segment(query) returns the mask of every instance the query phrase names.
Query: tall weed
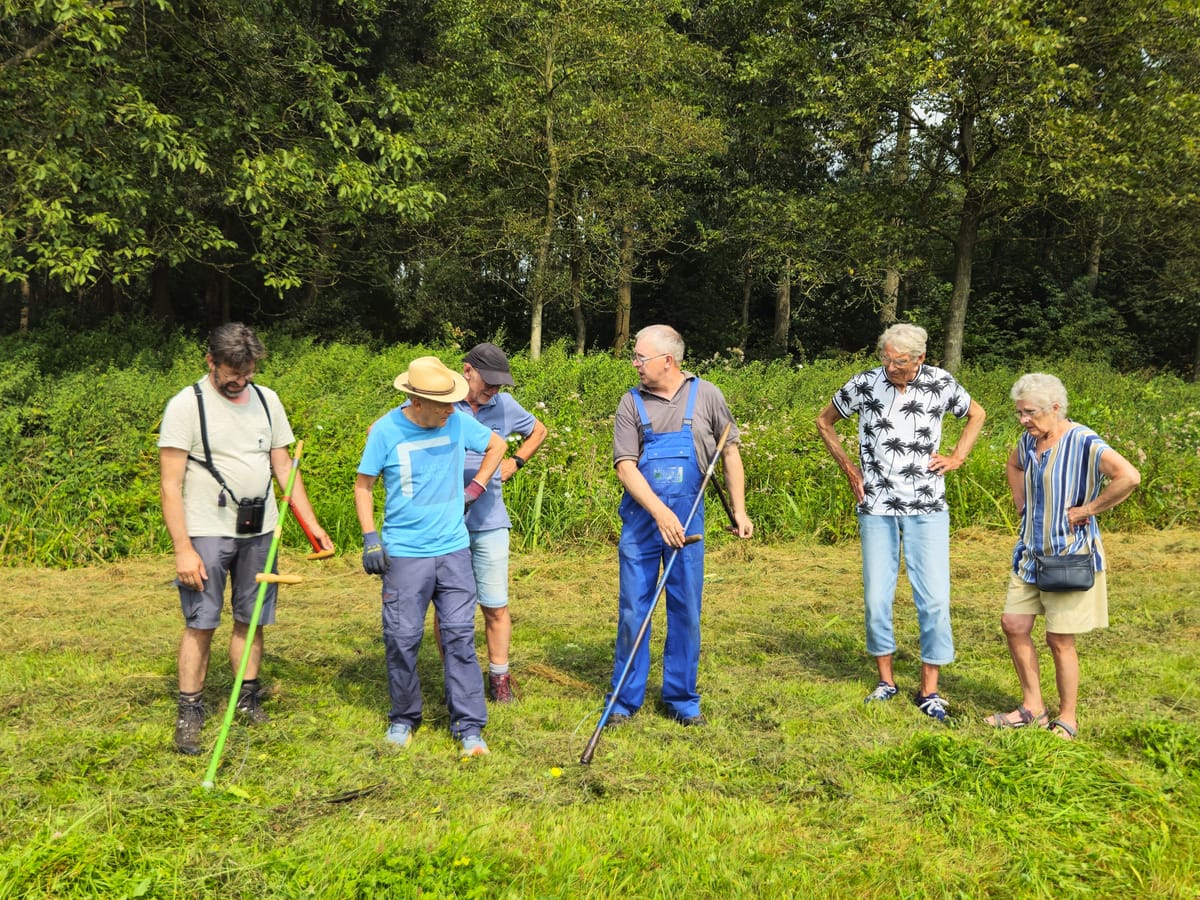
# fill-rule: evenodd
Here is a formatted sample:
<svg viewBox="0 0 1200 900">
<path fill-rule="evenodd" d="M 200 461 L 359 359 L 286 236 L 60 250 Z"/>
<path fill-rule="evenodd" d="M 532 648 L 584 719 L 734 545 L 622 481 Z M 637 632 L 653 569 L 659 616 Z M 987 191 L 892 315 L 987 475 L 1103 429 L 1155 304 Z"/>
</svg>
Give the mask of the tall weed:
<svg viewBox="0 0 1200 900">
<path fill-rule="evenodd" d="M 76 335 L 50 329 L 35 337 L 0 339 L 0 549 L 6 562 L 65 566 L 169 549 L 158 506 L 156 427 L 167 399 L 204 373 L 203 342 L 182 333 L 152 338 L 147 326 L 131 322 L 128 329 Z M 631 364 L 607 354 L 576 355 L 560 342 L 549 347 L 536 363 L 520 352 L 512 356 L 516 398 L 548 426 L 549 437 L 534 460 L 504 487 L 518 550 L 611 540 L 619 533 L 617 506 L 621 491 L 611 463 L 612 416 L 622 393 L 637 381 Z M 816 435 L 815 418 L 836 390 L 873 359 L 821 360 L 802 366 L 716 357 L 687 364 L 723 389 L 741 431 L 748 509 L 761 539 L 769 541 L 808 536 L 835 543 L 857 533 L 849 487 Z M 306 441 L 302 475 L 321 522 L 342 550 L 356 549 L 360 536 L 351 496 L 356 467 L 369 424 L 403 400 L 391 383 L 415 356 L 431 354 L 458 368 L 462 350 L 455 346 L 392 346 L 377 352 L 368 348 L 265 333 L 269 355 L 260 367 L 259 381 L 280 392 L 296 435 Z M 1105 529 L 1156 528 L 1200 522 L 1200 386 L 1162 375 L 1117 373 L 1102 364 L 1069 359 L 1040 361 L 1030 366 L 1061 375 L 1069 391 L 1071 417 L 1094 428 L 1143 471 L 1143 485 L 1128 502 L 1103 516 Z M 958 377 L 990 414 L 983 434 L 966 464 L 946 480 L 954 527 L 978 526 L 1011 532 L 1015 523 L 1003 467 L 1019 432 L 1007 391 L 1023 370 L 965 367 Z M 942 446 L 952 448 L 963 423 L 948 421 Z M 838 429 L 853 453 L 855 423 L 846 421 Z M 304 546 L 303 534 L 289 521 L 284 540 Z M 709 497 L 709 522 L 723 522 L 725 512 Z"/>
</svg>

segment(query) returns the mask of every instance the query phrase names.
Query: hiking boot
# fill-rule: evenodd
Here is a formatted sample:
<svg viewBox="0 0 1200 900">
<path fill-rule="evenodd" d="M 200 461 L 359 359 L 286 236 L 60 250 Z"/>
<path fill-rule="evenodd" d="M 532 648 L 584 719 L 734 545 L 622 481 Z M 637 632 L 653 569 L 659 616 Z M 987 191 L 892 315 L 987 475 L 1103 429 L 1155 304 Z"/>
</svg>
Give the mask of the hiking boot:
<svg viewBox="0 0 1200 900">
<path fill-rule="evenodd" d="M 708 725 L 707 719 L 701 714 L 691 716 L 676 716 L 672 717 L 678 723 L 686 727 L 703 727 Z"/>
<path fill-rule="evenodd" d="M 406 748 L 411 743 L 412 737 L 412 729 L 409 724 L 400 722 L 390 724 L 385 736 L 387 741 L 401 748 Z"/>
<path fill-rule="evenodd" d="M 200 735 L 205 716 L 204 708 L 202 703 L 190 703 L 181 701 L 178 705 L 177 717 L 174 736 L 174 741 L 177 751 L 187 756 L 198 756 L 202 751 L 200 740 Z"/>
<path fill-rule="evenodd" d="M 864 703 L 869 703 L 877 701 L 889 701 L 895 697 L 898 693 L 898 689 L 894 684 L 881 680 L 870 694 L 865 698 Z"/>
<path fill-rule="evenodd" d="M 926 696 L 919 693 L 914 696 L 914 701 L 922 713 L 940 722 L 946 721 L 947 715 L 946 702 L 935 691 Z"/>
<path fill-rule="evenodd" d="M 460 757 L 465 758 L 463 759 L 477 756 L 488 755 L 490 751 L 480 735 L 475 734 L 463 737 Z"/>
<path fill-rule="evenodd" d="M 609 716 L 605 724 L 605 728 L 615 728 L 623 726 L 627 724 L 631 721 L 631 716 L 627 714 L 618 712 L 612 712 Z"/>
<path fill-rule="evenodd" d="M 497 703 L 512 703 L 515 698 L 513 689 L 514 684 L 509 673 L 496 675 L 488 673 L 488 698 Z"/>
<path fill-rule="evenodd" d="M 261 691 L 257 688 L 249 688 L 242 686 L 236 705 L 236 710 L 249 725 L 261 725 L 269 722 L 271 717 L 261 708 Z"/>
</svg>

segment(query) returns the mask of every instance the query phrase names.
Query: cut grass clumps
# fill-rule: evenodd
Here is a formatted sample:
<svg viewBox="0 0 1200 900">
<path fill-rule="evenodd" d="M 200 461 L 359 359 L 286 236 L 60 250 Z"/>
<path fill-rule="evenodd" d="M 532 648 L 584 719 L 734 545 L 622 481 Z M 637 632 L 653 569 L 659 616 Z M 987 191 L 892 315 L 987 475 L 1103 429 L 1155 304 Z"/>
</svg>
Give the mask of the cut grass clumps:
<svg viewBox="0 0 1200 900">
<path fill-rule="evenodd" d="M 1155 788 L 1135 780 L 1092 745 L 1066 742 L 1041 728 L 988 734 L 984 741 L 953 734 L 920 735 L 867 761 L 870 773 L 895 789 L 908 811 L 897 816 L 902 821 L 912 816 L 945 833 L 947 841 L 969 852 L 991 845 L 1003 848 L 1010 862 L 994 883 L 981 885 L 985 893 L 1004 892 L 1005 883 L 1018 893 L 1056 895 L 1068 882 L 1074 891 L 1103 891 L 1101 885 L 1113 877 L 1145 874 L 1141 848 L 1158 847 L 1172 832 L 1183 838 L 1173 852 L 1184 850 L 1180 863 L 1194 855 L 1196 822 Z"/>
<path fill-rule="evenodd" d="M 280 589 L 279 623 L 267 629 L 263 673 L 272 723 L 260 729 L 234 722 L 212 791 L 199 787 L 230 691 L 227 620 L 216 634 L 206 693 L 205 756 L 187 759 L 174 752 L 175 653 L 182 627 L 167 554 L 72 570 L 0 567 L 0 835 L 0 898 L 80 898 L 685 897 L 1195 897 L 1200 895 L 1200 719 L 1192 686 L 1200 663 L 1194 616 L 1176 614 L 1195 606 L 1200 534 L 1193 530 L 1109 535 L 1111 628 L 1081 637 L 1080 739 L 1070 744 L 1042 730 L 993 731 L 982 718 L 1016 703 L 1017 682 L 998 621 L 1012 538 L 979 530 L 957 533 L 951 544 L 957 662 L 941 673 L 952 724 L 932 723 L 910 701 L 919 673 L 916 617 L 902 578 L 896 610 L 898 698 L 864 706 L 876 669 L 864 650 L 858 545 L 809 541 L 714 545 L 707 557 L 700 686 L 707 728 L 684 728 L 666 718 L 658 700 L 663 610 L 654 619 L 648 701 L 628 725 L 604 731 L 591 766 L 578 764 L 611 678 L 616 619 L 616 553 L 612 548 L 514 554 L 512 562 L 513 668 L 522 701 L 489 708 L 489 757 L 462 762 L 448 728 L 438 654 L 428 638 L 419 652 L 426 721 L 406 751 L 384 743 L 388 704 L 378 586 L 349 555 L 312 564 L 285 547 L 280 566 L 306 580 Z M 1047 704 L 1057 703 L 1047 650 L 1041 674 Z"/>
</svg>

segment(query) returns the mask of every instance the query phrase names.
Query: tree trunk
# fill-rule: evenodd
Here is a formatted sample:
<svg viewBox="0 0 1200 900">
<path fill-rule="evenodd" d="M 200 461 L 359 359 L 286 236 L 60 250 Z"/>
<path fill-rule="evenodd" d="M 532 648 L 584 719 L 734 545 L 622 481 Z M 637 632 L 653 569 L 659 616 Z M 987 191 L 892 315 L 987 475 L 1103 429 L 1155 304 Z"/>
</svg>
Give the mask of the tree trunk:
<svg viewBox="0 0 1200 900">
<path fill-rule="evenodd" d="M 214 326 L 230 322 L 230 300 L 227 275 L 220 271 L 214 270 L 209 273 L 205 288 L 205 308 L 207 320 L 210 326 Z"/>
<path fill-rule="evenodd" d="M 790 259 L 789 258 L 776 290 L 776 297 L 772 345 L 777 355 L 787 355 L 788 351 L 791 307 Z"/>
<path fill-rule="evenodd" d="M 575 355 L 583 355 L 586 349 L 586 322 L 583 310 L 583 293 L 582 262 L 580 258 L 583 249 L 577 245 L 571 257 L 570 264 L 570 284 L 572 311 L 575 328 Z"/>
<path fill-rule="evenodd" d="M 901 274 L 898 268 L 890 267 L 885 270 L 883 285 L 883 298 L 879 317 L 880 323 L 885 329 L 898 321 L 899 301 L 899 291 L 901 279 Z"/>
<path fill-rule="evenodd" d="M 956 148 L 961 180 L 964 186 L 964 197 L 959 214 L 958 230 L 954 240 L 954 275 L 951 298 L 944 319 L 944 348 L 942 367 L 952 373 L 958 370 L 962 360 L 965 319 L 970 296 L 974 252 L 978 241 L 978 229 L 983 213 L 983 199 L 973 185 L 972 174 L 976 165 L 976 154 L 974 140 L 974 112 L 968 110 L 963 112 L 959 121 L 958 143 Z"/>
<path fill-rule="evenodd" d="M 897 128 L 896 141 L 893 156 L 893 166 L 890 180 L 893 187 L 900 188 L 908 181 L 909 159 L 909 148 L 911 139 L 912 125 L 907 100 L 897 115 Z M 899 248 L 893 247 L 892 254 L 893 258 L 885 271 L 883 285 L 883 298 L 879 316 L 881 325 L 885 328 L 897 322 L 899 318 L 899 293 L 902 274 L 893 259 L 899 254 Z M 903 223 L 898 219 L 892 219 L 893 234 L 899 234 Z"/>
<path fill-rule="evenodd" d="M 150 276 L 151 314 L 156 321 L 169 326 L 174 325 L 174 318 L 169 289 L 169 271 L 165 263 L 159 262 L 152 271 Z"/>
<path fill-rule="evenodd" d="M 29 281 L 24 279 L 20 283 L 20 294 L 21 300 L 19 322 L 19 332 L 26 335 L 29 331 L 31 314 L 32 298 L 32 293 Z"/>
<path fill-rule="evenodd" d="M 631 226 L 625 224 L 622 228 L 617 288 L 616 311 L 613 350 L 618 355 L 624 352 L 630 340 L 631 332 L 632 287 L 633 265 L 633 231 Z"/>
<path fill-rule="evenodd" d="M 532 288 L 530 347 L 530 359 L 535 362 L 540 358 L 543 336 L 543 325 L 552 241 L 557 218 L 559 171 L 560 166 L 554 130 L 554 108 L 551 102 L 547 102 L 544 119 L 544 136 L 547 158 L 547 184 L 543 225 L 538 241 L 534 270 L 531 282 Z M 555 81 L 555 62 L 552 44 L 547 46 L 543 79 L 547 98 L 554 97 Z"/>
<path fill-rule="evenodd" d="M 1196 337 L 1194 346 L 1193 363 L 1191 377 L 1192 382 L 1200 381 L 1200 328 L 1197 328 Z"/>
<path fill-rule="evenodd" d="M 742 296 L 740 331 L 740 339 L 737 346 L 744 360 L 748 342 L 750 307 L 753 286 L 752 277 L 753 273 L 751 267 L 748 263 L 743 269 Z"/>
<path fill-rule="evenodd" d="M 1099 278 L 1102 244 L 1103 219 L 1101 215 L 1091 242 L 1089 246 L 1086 265 L 1085 282 L 1089 295 L 1096 296 Z"/>
<path fill-rule="evenodd" d="M 952 373 L 957 371 L 962 360 L 965 319 L 970 297 L 974 251 L 977 244 L 982 205 L 980 199 L 972 193 L 967 194 L 960 212 L 959 227 L 954 243 L 954 274 L 951 298 L 944 319 L 944 348 L 942 367 Z"/>
</svg>

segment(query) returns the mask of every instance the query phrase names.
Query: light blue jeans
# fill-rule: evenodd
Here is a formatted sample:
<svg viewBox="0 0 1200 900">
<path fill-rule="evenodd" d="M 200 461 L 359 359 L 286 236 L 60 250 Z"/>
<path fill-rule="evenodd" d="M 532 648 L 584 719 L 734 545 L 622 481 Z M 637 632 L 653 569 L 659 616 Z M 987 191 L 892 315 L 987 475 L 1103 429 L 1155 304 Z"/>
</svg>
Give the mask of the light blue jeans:
<svg viewBox="0 0 1200 900">
<path fill-rule="evenodd" d="M 893 626 L 893 606 L 898 579 L 901 548 L 903 552 L 919 623 L 921 662 L 933 665 L 946 665 L 954 660 L 954 649 L 950 618 L 949 540 L 949 513 L 943 511 L 917 515 L 886 515 L 858 514 L 862 554 L 867 652 L 876 657 L 895 654 L 896 648 Z"/>
</svg>

